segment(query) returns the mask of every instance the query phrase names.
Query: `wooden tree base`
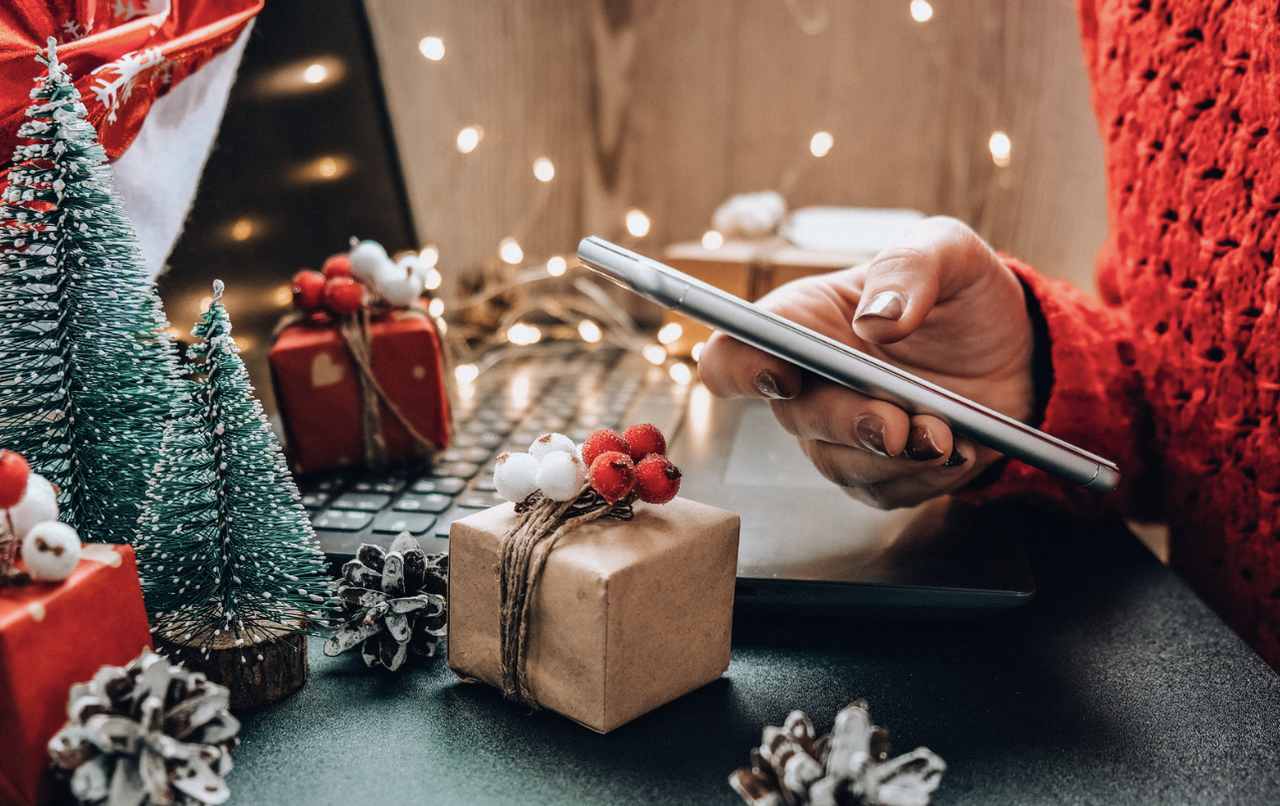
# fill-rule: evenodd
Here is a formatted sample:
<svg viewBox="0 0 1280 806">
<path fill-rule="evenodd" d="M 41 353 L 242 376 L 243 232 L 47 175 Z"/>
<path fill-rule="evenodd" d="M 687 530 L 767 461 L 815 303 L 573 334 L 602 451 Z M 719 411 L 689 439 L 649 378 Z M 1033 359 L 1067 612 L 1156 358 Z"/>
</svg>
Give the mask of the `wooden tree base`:
<svg viewBox="0 0 1280 806">
<path fill-rule="evenodd" d="M 230 691 L 230 709 L 236 712 L 254 710 L 278 701 L 294 693 L 305 684 L 309 671 L 306 633 L 289 631 L 253 644 L 235 646 L 231 639 L 213 645 L 206 656 L 199 647 L 159 635 L 155 635 L 155 650 L 172 661 L 204 674 L 209 680 L 227 687 Z"/>
</svg>

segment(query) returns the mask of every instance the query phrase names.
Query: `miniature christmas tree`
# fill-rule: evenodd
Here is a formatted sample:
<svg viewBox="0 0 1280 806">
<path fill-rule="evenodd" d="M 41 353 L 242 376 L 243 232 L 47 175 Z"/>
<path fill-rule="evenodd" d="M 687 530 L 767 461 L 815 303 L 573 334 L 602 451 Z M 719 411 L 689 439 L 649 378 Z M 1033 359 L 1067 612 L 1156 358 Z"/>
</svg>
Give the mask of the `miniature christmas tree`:
<svg viewBox="0 0 1280 806">
<path fill-rule="evenodd" d="M 140 520 L 137 547 L 145 597 L 159 648 L 170 653 L 195 649 L 199 656 L 189 660 L 215 680 L 232 688 L 234 706 L 238 696 L 282 696 L 293 689 L 274 692 L 247 690 L 262 687 L 261 674 L 253 685 L 238 685 L 237 668 L 262 662 L 301 670 L 296 675 L 275 671 L 278 686 L 297 688 L 305 677 L 304 631 L 328 625 L 332 596 L 324 558 L 277 440 L 254 393 L 246 369 L 231 335 L 231 324 L 222 301 L 223 283 L 215 280 L 211 304 L 191 333 L 199 341 L 190 348 L 191 366 L 167 426 Z"/>
<path fill-rule="evenodd" d="M 36 81 L 0 205 L 0 443 L 26 456 L 32 467 L 58 487 L 63 518 L 89 540 L 121 542 L 131 540 L 172 392 L 173 348 L 157 292 L 146 272 L 134 232 L 113 193 L 110 168 L 75 87 L 50 38 L 48 54 L 36 57 L 48 70 Z"/>
</svg>

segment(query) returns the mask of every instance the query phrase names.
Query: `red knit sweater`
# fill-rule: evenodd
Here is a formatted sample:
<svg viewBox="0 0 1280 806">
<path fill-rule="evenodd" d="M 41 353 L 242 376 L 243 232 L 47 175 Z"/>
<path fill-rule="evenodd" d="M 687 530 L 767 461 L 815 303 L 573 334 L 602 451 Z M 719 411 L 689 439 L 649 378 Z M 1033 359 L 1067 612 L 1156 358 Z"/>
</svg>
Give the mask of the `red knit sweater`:
<svg viewBox="0 0 1280 806">
<path fill-rule="evenodd" d="M 1171 561 L 1211 605 L 1275 667 L 1280 668 L 1280 285 L 1276 254 L 1280 223 L 1280 15 L 1274 2 L 1211 0 L 1080 0 L 1080 20 L 1097 117 L 1105 143 L 1110 234 L 1098 264 L 1102 306 L 1013 262 L 1041 307 L 1050 335 L 1053 380 L 1043 428 L 1117 461 L 1127 479 L 1113 502 L 1136 516 L 1159 516 L 1171 526 Z M 1011 463 L 997 486 L 1007 492 L 1020 487 L 1072 497 L 1037 471 Z M 1071 498 L 1076 506 L 1099 508 L 1098 499 Z"/>
</svg>

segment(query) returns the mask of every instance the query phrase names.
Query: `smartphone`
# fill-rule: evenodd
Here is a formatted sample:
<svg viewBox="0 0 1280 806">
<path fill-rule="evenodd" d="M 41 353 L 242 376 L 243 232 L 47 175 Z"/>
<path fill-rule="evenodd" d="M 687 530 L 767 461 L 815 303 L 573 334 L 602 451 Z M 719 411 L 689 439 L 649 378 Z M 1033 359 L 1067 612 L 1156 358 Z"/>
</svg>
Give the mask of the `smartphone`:
<svg viewBox="0 0 1280 806">
<path fill-rule="evenodd" d="M 953 431 L 1004 454 L 1092 490 L 1106 492 L 1116 488 L 1121 476 L 1116 464 L 848 346 L 756 306 L 667 266 L 595 236 L 581 240 L 577 256 L 587 267 L 635 293 L 669 309 L 676 310 L 807 371 L 867 395 L 896 404 L 912 414 L 930 414 L 946 421 Z"/>
</svg>

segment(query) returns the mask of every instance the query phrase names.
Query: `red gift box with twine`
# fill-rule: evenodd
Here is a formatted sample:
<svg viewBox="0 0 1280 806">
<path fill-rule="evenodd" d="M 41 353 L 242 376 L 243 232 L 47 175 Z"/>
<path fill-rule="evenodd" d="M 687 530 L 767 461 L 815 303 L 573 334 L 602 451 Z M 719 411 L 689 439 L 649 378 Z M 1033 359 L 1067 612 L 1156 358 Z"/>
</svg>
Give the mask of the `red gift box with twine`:
<svg viewBox="0 0 1280 806">
<path fill-rule="evenodd" d="M 78 566 L 66 581 L 0 587 L 0 727 L 0 803 L 17 805 L 45 802 L 52 796 L 50 779 L 43 774 L 49 766 L 47 743 L 66 721 L 69 687 L 88 680 L 104 665 L 125 665 L 150 644 L 150 635 L 132 547 L 86 544 Z"/>
<path fill-rule="evenodd" d="M 268 356 L 277 400 L 287 437 L 289 458 L 296 473 L 307 473 L 354 465 L 377 466 L 424 455 L 447 446 L 450 433 L 450 414 L 440 337 L 428 315 L 413 307 L 373 315 L 366 311 L 337 321 L 323 314 L 291 318 L 282 323 Z"/>
</svg>

